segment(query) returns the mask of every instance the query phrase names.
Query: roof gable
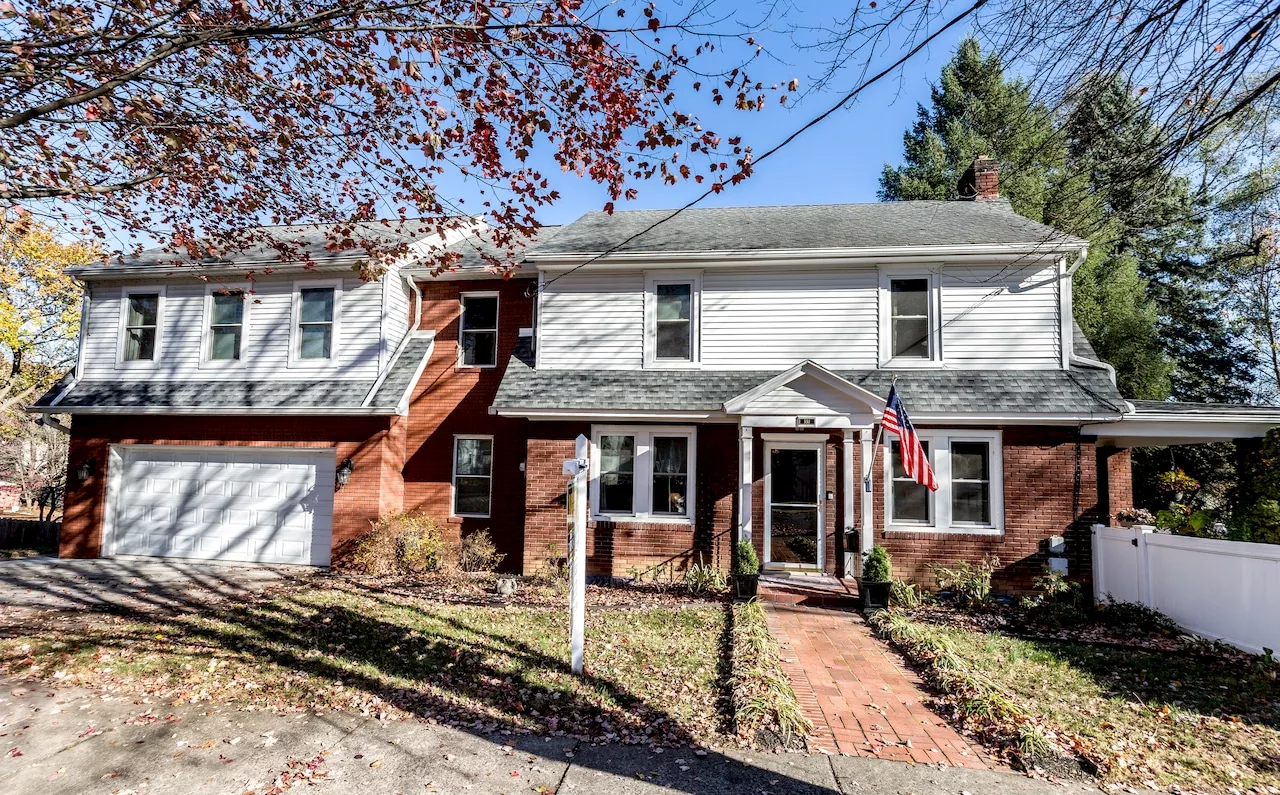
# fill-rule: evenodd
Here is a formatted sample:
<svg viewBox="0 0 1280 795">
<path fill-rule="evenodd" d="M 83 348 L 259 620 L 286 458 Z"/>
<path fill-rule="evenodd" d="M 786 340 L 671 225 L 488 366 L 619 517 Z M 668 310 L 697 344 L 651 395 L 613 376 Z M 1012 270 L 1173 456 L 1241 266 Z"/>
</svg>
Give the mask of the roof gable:
<svg viewBox="0 0 1280 795">
<path fill-rule="evenodd" d="M 832 416 L 858 413 L 877 414 L 883 408 L 884 398 L 869 390 L 852 383 L 810 360 L 806 360 L 757 386 L 725 402 L 724 409 L 727 413 L 739 414 L 788 415 L 813 415 Z"/>
</svg>

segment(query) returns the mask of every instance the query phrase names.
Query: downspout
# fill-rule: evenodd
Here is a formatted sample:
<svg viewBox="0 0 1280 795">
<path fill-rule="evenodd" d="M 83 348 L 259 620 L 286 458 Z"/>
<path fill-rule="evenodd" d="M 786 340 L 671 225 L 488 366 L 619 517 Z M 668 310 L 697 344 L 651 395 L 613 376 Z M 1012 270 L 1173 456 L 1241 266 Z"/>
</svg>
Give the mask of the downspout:
<svg viewBox="0 0 1280 795">
<path fill-rule="evenodd" d="M 1088 253 L 1088 244 L 1084 244 L 1080 249 L 1074 261 L 1065 271 L 1064 294 L 1064 302 L 1063 311 L 1070 323 L 1064 325 L 1064 330 L 1073 328 L 1074 323 L 1071 302 L 1071 287 L 1070 280 L 1086 260 Z M 1077 355 L 1072 342 L 1068 358 L 1069 364 L 1095 368 L 1104 370 L 1108 375 L 1110 381 L 1115 386 L 1117 382 L 1116 372 L 1113 366 L 1105 362 Z M 1065 346 L 1068 340 L 1063 340 Z"/>
<path fill-rule="evenodd" d="M 410 335 L 416 331 L 421 321 L 421 317 L 423 298 L 421 290 L 412 274 L 405 274 L 404 278 L 415 296 L 414 316 L 409 328 Z"/>
</svg>

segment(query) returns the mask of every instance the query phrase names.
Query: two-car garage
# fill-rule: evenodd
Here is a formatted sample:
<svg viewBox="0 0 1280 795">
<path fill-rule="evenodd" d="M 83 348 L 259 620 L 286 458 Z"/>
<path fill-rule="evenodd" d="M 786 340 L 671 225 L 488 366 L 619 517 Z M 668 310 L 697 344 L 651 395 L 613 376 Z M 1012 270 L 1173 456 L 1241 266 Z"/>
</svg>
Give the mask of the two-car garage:
<svg viewBox="0 0 1280 795">
<path fill-rule="evenodd" d="M 228 561 L 327 566 L 330 562 L 333 515 L 335 454 L 333 449 L 290 449 L 259 447 L 113 445 L 110 452 L 103 548 L 104 555 L 133 555 Z"/>
</svg>

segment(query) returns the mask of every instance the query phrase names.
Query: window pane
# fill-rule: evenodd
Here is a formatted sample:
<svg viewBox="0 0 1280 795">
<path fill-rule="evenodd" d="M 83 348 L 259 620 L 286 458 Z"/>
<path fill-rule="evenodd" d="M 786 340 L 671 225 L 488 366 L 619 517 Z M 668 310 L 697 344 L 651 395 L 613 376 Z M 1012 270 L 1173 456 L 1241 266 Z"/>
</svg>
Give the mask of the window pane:
<svg viewBox="0 0 1280 795">
<path fill-rule="evenodd" d="M 242 323 L 244 307 L 244 294 L 239 292 L 227 294 L 215 293 L 212 297 L 213 301 L 211 323 L 213 325 L 238 325 Z"/>
<path fill-rule="evenodd" d="M 989 484 L 969 482 L 953 482 L 951 486 L 952 490 L 952 517 L 954 521 L 959 522 L 986 524 L 990 524 Z"/>
<path fill-rule="evenodd" d="M 770 507 L 770 562 L 812 565 L 817 564 L 818 542 L 818 507 L 784 507 L 775 505 Z"/>
<path fill-rule="evenodd" d="M 225 327 L 218 327 L 211 329 L 211 342 L 210 359 L 215 360 L 238 360 L 240 356 L 241 328 L 237 326 L 229 326 Z"/>
<path fill-rule="evenodd" d="M 332 326 L 324 323 L 324 325 L 305 325 L 300 327 L 301 338 L 300 351 L 300 359 L 326 359 L 330 357 Z"/>
<path fill-rule="evenodd" d="M 900 443 L 896 440 L 891 442 L 892 470 L 893 479 L 910 478 L 903 465 L 901 457 Z M 928 455 L 930 444 L 927 440 L 921 440 L 920 444 L 926 456 Z"/>
<path fill-rule="evenodd" d="M 912 481 L 896 480 L 893 484 L 893 520 L 925 523 L 929 522 L 928 499 L 928 489 Z"/>
<path fill-rule="evenodd" d="M 154 358 L 155 339 L 156 333 L 155 328 L 139 328 L 126 330 L 125 359 L 129 361 L 150 360 Z"/>
<path fill-rule="evenodd" d="M 687 475 L 655 474 L 653 478 L 653 504 L 652 509 L 653 513 L 671 514 L 687 516 Z"/>
<path fill-rule="evenodd" d="M 462 329 L 495 329 L 497 325 L 497 317 L 498 301 L 497 297 L 463 297 L 463 304 Z"/>
<path fill-rule="evenodd" d="M 958 441 L 951 444 L 951 476 L 953 480 L 980 480 L 984 481 L 989 479 L 989 445 L 985 442 L 962 442 Z"/>
<path fill-rule="evenodd" d="M 656 357 L 662 359 L 691 360 L 691 323 L 684 321 L 668 321 L 657 323 L 657 334 Z"/>
<path fill-rule="evenodd" d="M 334 288 L 309 288 L 300 290 L 300 321 L 304 323 L 314 323 L 333 322 Z"/>
<path fill-rule="evenodd" d="M 893 318 L 892 323 L 892 349 L 894 357 L 913 357 L 928 358 L 928 318 L 919 318 Z"/>
<path fill-rule="evenodd" d="M 688 284 L 668 284 L 656 286 L 657 312 L 657 320 L 691 320 L 691 307 L 692 285 Z"/>
<path fill-rule="evenodd" d="M 679 474 L 686 473 L 688 442 L 687 437 L 655 437 L 653 441 L 654 461 L 654 473 Z"/>
<path fill-rule="evenodd" d="M 136 294 L 129 296 L 128 316 L 126 325 L 130 327 L 137 326 L 155 326 L 157 321 L 159 298 L 158 294 Z"/>
<path fill-rule="evenodd" d="M 454 510 L 455 514 L 467 514 L 488 515 L 490 511 L 490 481 L 489 477 L 460 476 L 455 479 L 455 503 Z"/>
<path fill-rule="evenodd" d="M 463 331 L 463 364 L 469 366 L 491 366 L 496 364 L 496 332 Z"/>
<path fill-rule="evenodd" d="M 619 435 L 605 435 L 600 438 L 599 450 L 600 472 L 599 478 L 600 488 L 600 509 L 605 512 L 633 513 L 634 509 L 634 460 L 635 440 L 633 436 Z"/>
<path fill-rule="evenodd" d="M 653 437 L 653 469 L 652 510 L 656 513 L 687 515 L 687 485 L 688 441 L 687 437 Z"/>
<path fill-rule="evenodd" d="M 492 462 L 492 440 L 459 438 L 456 442 L 456 451 L 455 472 L 459 475 L 490 475 Z"/>
<path fill-rule="evenodd" d="M 928 279 L 923 279 L 891 280 L 891 299 L 892 315 L 897 316 L 912 315 L 923 316 L 928 314 Z"/>
<path fill-rule="evenodd" d="M 818 504 L 818 452 L 814 450 L 786 449 L 772 449 L 770 453 L 770 494 L 772 503 L 795 504 Z"/>
</svg>

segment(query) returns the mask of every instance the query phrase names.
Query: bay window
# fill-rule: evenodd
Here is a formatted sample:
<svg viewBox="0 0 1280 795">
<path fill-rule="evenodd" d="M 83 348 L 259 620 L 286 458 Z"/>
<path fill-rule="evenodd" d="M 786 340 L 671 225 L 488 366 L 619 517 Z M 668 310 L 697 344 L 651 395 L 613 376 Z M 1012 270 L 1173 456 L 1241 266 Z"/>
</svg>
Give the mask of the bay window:
<svg viewBox="0 0 1280 795">
<path fill-rule="evenodd" d="M 622 426 L 597 426 L 593 431 L 592 449 L 591 512 L 596 519 L 640 521 L 687 521 L 693 519 L 693 488 L 695 473 L 695 431 L 692 427 Z"/>
<path fill-rule="evenodd" d="M 1002 459 L 1000 431 L 966 431 L 926 430 L 917 432 L 933 468 L 939 490 L 932 492 L 915 482 L 903 468 L 899 441 L 893 440 L 886 446 L 885 475 L 885 526 L 891 532 L 946 532 L 976 534 L 1000 534 L 1003 530 Z"/>
</svg>

